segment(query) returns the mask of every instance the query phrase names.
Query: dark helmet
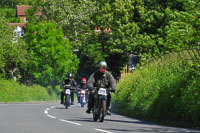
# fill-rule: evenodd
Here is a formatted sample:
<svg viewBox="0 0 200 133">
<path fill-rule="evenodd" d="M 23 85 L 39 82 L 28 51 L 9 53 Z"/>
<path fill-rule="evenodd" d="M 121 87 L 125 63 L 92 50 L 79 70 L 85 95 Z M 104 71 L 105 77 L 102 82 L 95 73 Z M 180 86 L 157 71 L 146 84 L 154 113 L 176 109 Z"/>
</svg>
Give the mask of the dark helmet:
<svg viewBox="0 0 200 133">
<path fill-rule="evenodd" d="M 73 75 L 70 73 L 68 74 L 68 78 L 72 78 Z"/>
<path fill-rule="evenodd" d="M 81 82 L 82 84 L 86 84 L 86 78 L 82 78 Z"/>
<path fill-rule="evenodd" d="M 101 61 L 99 64 L 99 67 L 102 68 L 107 68 L 107 63 L 105 61 Z"/>
</svg>

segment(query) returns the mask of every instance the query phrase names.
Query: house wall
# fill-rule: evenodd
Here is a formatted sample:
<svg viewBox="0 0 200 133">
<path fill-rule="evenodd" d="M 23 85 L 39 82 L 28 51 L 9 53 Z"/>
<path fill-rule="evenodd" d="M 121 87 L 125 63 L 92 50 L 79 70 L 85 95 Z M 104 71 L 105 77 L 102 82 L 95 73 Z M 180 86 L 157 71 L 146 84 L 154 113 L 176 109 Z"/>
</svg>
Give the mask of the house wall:
<svg viewBox="0 0 200 133">
<path fill-rule="evenodd" d="M 25 23 L 25 20 L 26 16 L 18 16 L 18 18 L 23 22 L 21 23 Z"/>
</svg>

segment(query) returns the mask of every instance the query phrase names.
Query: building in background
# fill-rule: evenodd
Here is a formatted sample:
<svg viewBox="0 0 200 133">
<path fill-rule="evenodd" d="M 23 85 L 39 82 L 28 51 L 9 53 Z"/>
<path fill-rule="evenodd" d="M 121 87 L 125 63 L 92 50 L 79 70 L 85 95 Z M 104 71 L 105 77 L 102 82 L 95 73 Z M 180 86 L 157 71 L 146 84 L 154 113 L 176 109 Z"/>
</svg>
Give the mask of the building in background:
<svg viewBox="0 0 200 133">
<path fill-rule="evenodd" d="M 17 18 L 18 18 L 23 22 L 21 23 L 9 23 L 9 27 L 10 26 L 14 27 L 13 32 L 14 32 L 18 35 L 20 36 L 18 37 L 23 37 L 24 33 L 24 29 L 26 26 L 26 22 L 28 22 L 26 15 L 27 8 L 28 9 L 32 6 L 24 5 L 17 5 L 17 10 L 16 8 L 17 12 Z M 39 16 L 43 15 L 42 14 L 41 10 L 40 12 L 36 12 L 35 15 Z"/>
</svg>

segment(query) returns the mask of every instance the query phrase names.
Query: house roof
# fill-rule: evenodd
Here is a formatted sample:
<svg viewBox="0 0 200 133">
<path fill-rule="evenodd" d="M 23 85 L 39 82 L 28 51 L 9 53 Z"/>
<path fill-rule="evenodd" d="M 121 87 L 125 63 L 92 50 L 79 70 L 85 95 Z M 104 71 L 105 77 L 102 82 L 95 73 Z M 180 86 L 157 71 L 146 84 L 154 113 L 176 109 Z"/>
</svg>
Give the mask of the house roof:
<svg viewBox="0 0 200 133">
<path fill-rule="evenodd" d="M 14 30 L 14 26 L 20 26 L 21 28 L 26 27 L 26 24 L 24 23 L 9 23 L 9 26 L 13 27 Z"/>
<path fill-rule="evenodd" d="M 27 9 L 31 7 L 32 6 L 21 5 L 17 5 L 17 16 L 23 16 L 21 15 L 25 16 L 27 14 L 25 14 Z"/>
<path fill-rule="evenodd" d="M 32 6 L 24 5 L 17 5 L 17 16 L 26 16 L 26 10 Z M 35 15 L 37 15 L 41 16 L 42 14 L 41 9 L 40 11 L 35 13 Z"/>
</svg>

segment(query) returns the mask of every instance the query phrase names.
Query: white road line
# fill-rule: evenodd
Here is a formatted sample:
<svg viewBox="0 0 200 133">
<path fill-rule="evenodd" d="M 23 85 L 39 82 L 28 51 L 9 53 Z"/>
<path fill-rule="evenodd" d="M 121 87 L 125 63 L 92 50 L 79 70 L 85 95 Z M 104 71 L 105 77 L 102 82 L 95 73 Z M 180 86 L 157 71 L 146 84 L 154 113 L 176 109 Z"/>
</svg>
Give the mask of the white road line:
<svg viewBox="0 0 200 133">
<path fill-rule="evenodd" d="M 46 108 L 47 112 L 50 108 Z"/>
<path fill-rule="evenodd" d="M 112 132 L 100 129 L 96 129 L 95 127 L 95 130 L 106 133 L 114 133 Z"/>
<path fill-rule="evenodd" d="M 56 107 L 54 106 L 53 106 L 49 108 L 51 108 L 52 109 Z"/>
<path fill-rule="evenodd" d="M 44 114 L 48 114 L 48 111 L 46 110 L 45 109 Z"/>
<path fill-rule="evenodd" d="M 69 121 L 62 119 L 60 119 L 60 121 L 72 124 L 81 126 L 82 124 L 77 123 Z"/>
<path fill-rule="evenodd" d="M 56 117 L 49 115 L 46 116 L 53 118 L 54 119 L 56 119 Z"/>
</svg>

